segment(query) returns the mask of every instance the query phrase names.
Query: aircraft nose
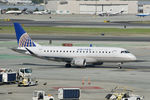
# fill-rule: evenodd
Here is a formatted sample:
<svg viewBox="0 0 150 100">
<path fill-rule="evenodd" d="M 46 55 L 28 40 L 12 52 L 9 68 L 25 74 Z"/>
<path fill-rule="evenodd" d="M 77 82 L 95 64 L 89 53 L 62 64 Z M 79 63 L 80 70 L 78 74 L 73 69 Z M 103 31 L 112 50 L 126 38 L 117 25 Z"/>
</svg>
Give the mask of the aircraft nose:
<svg viewBox="0 0 150 100">
<path fill-rule="evenodd" d="M 130 56 L 130 60 L 131 60 L 135 61 L 136 59 L 136 58 L 132 53 Z"/>
</svg>

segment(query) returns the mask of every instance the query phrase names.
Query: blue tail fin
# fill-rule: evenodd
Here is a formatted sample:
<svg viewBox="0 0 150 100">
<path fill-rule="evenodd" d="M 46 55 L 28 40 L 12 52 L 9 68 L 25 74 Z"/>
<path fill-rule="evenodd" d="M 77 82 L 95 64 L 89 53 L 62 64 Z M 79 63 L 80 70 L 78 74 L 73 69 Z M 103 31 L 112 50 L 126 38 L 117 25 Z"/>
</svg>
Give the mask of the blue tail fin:
<svg viewBox="0 0 150 100">
<path fill-rule="evenodd" d="M 34 42 L 33 42 L 29 36 L 22 27 L 19 23 L 14 23 L 14 26 L 16 34 L 17 42 L 20 48 L 21 47 L 35 47 L 36 46 Z"/>
</svg>

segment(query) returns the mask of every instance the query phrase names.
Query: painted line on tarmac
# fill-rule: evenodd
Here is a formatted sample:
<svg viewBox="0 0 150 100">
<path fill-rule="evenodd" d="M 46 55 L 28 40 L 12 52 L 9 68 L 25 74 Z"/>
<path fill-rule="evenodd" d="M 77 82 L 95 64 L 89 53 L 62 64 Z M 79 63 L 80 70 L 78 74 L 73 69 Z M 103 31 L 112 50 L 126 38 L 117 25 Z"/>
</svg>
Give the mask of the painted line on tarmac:
<svg viewBox="0 0 150 100">
<path fill-rule="evenodd" d="M 96 86 L 83 86 L 81 87 L 51 87 L 54 89 L 58 90 L 60 88 L 74 88 L 87 89 L 97 89 L 95 90 L 99 89 L 103 89 L 103 88 Z"/>
</svg>

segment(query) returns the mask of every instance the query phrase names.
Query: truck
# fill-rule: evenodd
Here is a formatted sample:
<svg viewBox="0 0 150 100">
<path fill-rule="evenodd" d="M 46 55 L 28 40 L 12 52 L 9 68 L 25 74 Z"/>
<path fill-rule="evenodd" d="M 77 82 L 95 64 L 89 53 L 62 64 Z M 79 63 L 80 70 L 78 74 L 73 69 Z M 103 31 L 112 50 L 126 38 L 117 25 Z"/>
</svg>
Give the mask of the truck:
<svg viewBox="0 0 150 100">
<path fill-rule="evenodd" d="M 20 68 L 17 73 L 18 86 L 20 87 L 21 86 L 25 86 L 23 87 L 28 86 L 33 86 L 38 85 L 38 80 L 37 82 L 36 78 L 32 78 L 32 69 L 28 68 Z"/>
<path fill-rule="evenodd" d="M 59 88 L 58 91 L 58 98 L 61 100 L 66 99 L 70 99 L 73 100 L 71 99 L 75 100 L 79 100 L 81 91 L 80 88 Z"/>
<path fill-rule="evenodd" d="M 144 100 L 144 97 L 139 95 L 132 94 L 131 91 L 131 90 L 124 89 L 120 88 L 121 89 L 118 88 L 114 88 L 116 89 L 112 91 L 112 93 L 107 94 L 105 98 L 107 100 Z"/>
<path fill-rule="evenodd" d="M 17 72 L 17 79 L 19 79 L 25 77 L 31 77 L 32 73 L 32 69 L 30 68 L 20 68 Z"/>
<path fill-rule="evenodd" d="M 32 100 L 54 100 L 54 97 L 51 95 L 50 94 L 48 95 L 45 94 L 45 91 L 40 91 L 42 90 L 38 91 L 40 90 L 35 90 L 33 93 L 33 95 Z"/>
</svg>

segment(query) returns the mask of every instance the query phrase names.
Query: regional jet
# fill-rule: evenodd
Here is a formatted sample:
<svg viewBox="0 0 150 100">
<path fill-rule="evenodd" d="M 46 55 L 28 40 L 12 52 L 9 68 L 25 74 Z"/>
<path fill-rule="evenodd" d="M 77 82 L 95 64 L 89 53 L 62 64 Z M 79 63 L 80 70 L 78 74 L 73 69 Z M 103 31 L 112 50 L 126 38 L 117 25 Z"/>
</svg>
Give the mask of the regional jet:
<svg viewBox="0 0 150 100">
<path fill-rule="evenodd" d="M 148 13 L 139 13 L 141 14 L 137 14 L 136 16 L 141 17 L 150 16 L 150 14 Z"/>
<path fill-rule="evenodd" d="M 17 15 L 22 14 L 22 11 L 18 10 L 20 11 L 16 11 L 12 10 L 11 11 L 7 11 L 6 14 L 16 14 Z"/>
<path fill-rule="evenodd" d="M 132 62 L 136 61 L 136 57 L 131 53 L 127 50 L 123 48 L 113 47 L 79 47 L 71 46 L 73 47 L 59 46 L 43 46 L 36 43 L 35 43 L 25 31 L 19 23 L 14 23 L 14 24 L 16 35 L 18 46 L 16 49 L 13 49 L 14 51 L 27 54 L 28 55 L 43 59 L 56 61 L 61 62 L 66 62 L 66 66 L 67 68 L 73 66 L 85 67 L 85 66 L 90 64 L 97 65 L 101 65 L 106 62 L 110 62 L 117 63 L 120 65 L 126 62 Z M 121 66 L 117 66 L 120 68 L 121 68 Z"/>
</svg>

